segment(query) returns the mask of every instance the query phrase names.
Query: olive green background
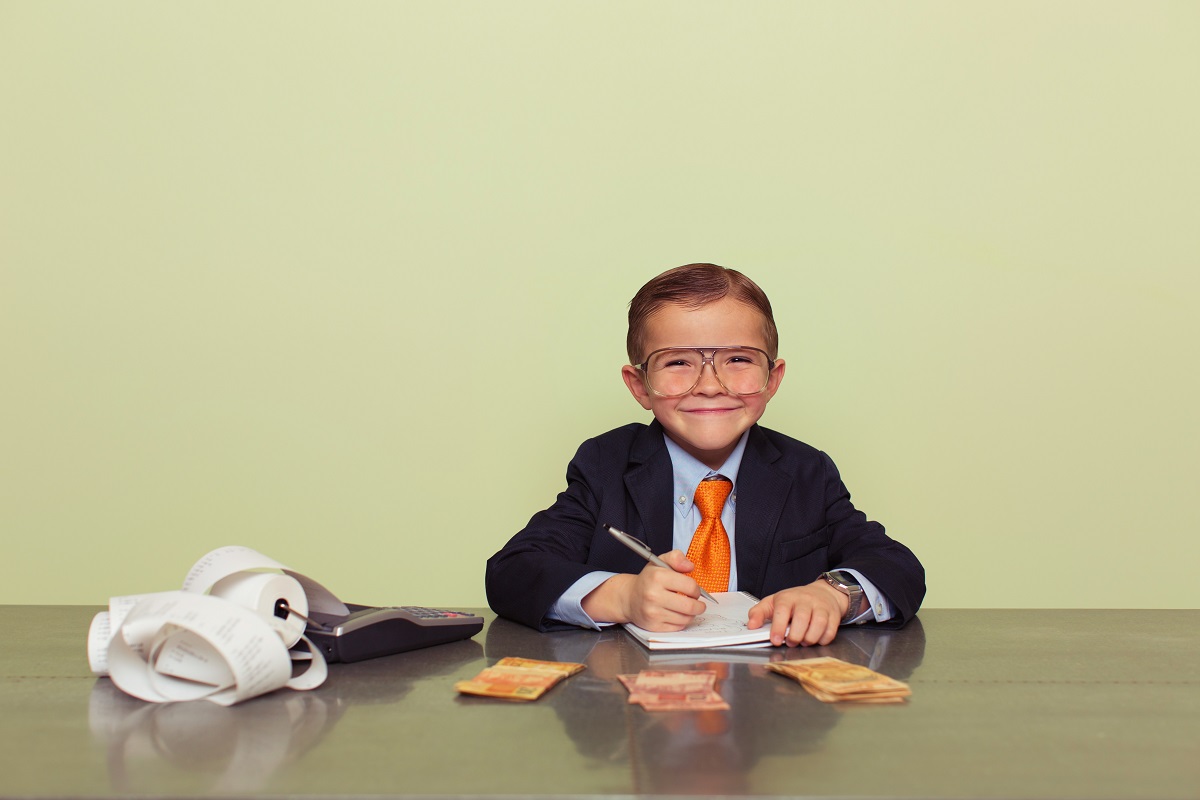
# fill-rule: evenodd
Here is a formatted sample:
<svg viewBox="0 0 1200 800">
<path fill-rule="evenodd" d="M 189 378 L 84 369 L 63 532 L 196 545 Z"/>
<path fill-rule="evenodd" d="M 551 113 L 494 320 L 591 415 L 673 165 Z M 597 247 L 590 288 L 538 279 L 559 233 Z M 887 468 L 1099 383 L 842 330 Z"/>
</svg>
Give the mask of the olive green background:
<svg viewBox="0 0 1200 800">
<path fill-rule="evenodd" d="M 660 2 L 63 3 L 1 1 L 0 13 L 0 603 L 104 603 L 110 595 L 177 588 L 194 560 L 221 544 L 247 544 L 317 579 L 346 600 L 376 604 L 484 605 L 483 562 L 562 488 L 565 466 L 583 438 L 647 417 L 620 382 L 627 301 L 645 280 L 676 264 L 709 260 L 749 273 L 773 299 L 789 371 L 763 422 L 830 452 L 860 506 L 924 560 L 931 607 L 1194 607 L 1197 566 L 1197 307 L 1200 200 L 1200 5 L 1190 2 L 746 3 Z"/>
</svg>

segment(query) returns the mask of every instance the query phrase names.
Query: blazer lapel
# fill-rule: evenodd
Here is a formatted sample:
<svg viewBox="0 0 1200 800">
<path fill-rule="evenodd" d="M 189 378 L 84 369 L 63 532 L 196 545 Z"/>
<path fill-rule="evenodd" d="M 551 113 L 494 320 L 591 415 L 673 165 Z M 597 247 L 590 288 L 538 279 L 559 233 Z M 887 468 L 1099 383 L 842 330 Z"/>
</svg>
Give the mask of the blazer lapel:
<svg viewBox="0 0 1200 800">
<path fill-rule="evenodd" d="M 631 529 L 627 532 L 644 540 L 655 554 L 662 554 L 672 549 L 673 525 L 670 499 L 673 481 L 673 474 L 670 456 L 663 441 L 664 432 L 660 424 L 656 420 L 641 431 L 630 450 L 630 464 L 623 478 L 641 528 L 635 528 L 632 515 L 629 524 Z"/>
<path fill-rule="evenodd" d="M 738 475 L 736 526 L 734 535 L 737 560 L 738 588 L 760 597 L 769 555 L 776 546 L 779 523 L 792 480 L 790 476 L 773 464 L 782 456 L 756 425 L 751 430 Z"/>
</svg>

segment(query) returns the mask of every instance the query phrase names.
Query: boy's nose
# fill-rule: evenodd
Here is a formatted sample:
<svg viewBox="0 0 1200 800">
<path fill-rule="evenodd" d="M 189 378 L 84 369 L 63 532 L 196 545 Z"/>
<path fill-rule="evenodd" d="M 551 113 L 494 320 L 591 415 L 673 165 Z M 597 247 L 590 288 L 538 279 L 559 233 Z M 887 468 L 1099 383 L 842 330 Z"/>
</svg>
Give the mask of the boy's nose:
<svg viewBox="0 0 1200 800">
<path fill-rule="evenodd" d="M 723 394 L 728 392 L 720 381 L 716 374 L 715 367 L 711 361 L 706 360 L 701 367 L 701 372 L 696 385 L 693 390 L 694 393 L 708 395 Z"/>
</svg>

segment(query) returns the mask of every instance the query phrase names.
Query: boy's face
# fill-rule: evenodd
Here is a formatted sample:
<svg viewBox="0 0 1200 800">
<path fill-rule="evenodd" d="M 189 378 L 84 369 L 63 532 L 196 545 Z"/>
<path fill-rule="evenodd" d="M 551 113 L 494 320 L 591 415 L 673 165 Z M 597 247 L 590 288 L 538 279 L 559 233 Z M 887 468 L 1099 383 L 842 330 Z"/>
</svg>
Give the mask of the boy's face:
<svg viewBox="0 0 1200 800">
<path fill-rule="evenodd" d="M 764 392 L 754 395 L 730 394 L 716 378 L 711 365 L 706 365 L 696 386 L 682 397 L 664 397 L 651 392 L 646 386 L 641 371 L 630 365 L 622 367 L 622 376 L 629 390 L 642 407 L 652 412 L 671 438 L 687 452 L 712 469 L 717 469 L 731 453 L 743 433 L 760 419 L 783 378 L 785 363 L 777 359 Z M 762 314 L 749 305 L 727 297 L 694 309 L 672 304 L 666 305 L 647 320 L 646 352 L 640 354 L 643 359 L 653 351 L 670 347 L 750 346 L 766 350 Z"/>
</svg>

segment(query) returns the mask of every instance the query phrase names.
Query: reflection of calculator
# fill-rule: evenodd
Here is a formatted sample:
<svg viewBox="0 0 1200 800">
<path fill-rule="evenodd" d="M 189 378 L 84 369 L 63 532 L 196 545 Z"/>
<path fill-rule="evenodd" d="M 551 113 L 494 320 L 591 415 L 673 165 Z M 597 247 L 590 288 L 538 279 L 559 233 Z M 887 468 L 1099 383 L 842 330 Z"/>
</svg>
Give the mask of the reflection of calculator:
<svg viewBox="0 0 1200 800">
<path fill-rule="evenodd" d="M 413 606 L 391 607 L 373 607 L 348 604 L 351 613 L 346 616 L 310 612 L 310 623 L 305 632 L 307 637 L 322 649 L 328 662 L 353 662 L 470 638 L 482 629 L 483 618 L 469 613 Z"/>
</svg>

